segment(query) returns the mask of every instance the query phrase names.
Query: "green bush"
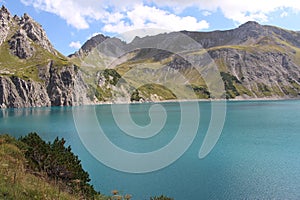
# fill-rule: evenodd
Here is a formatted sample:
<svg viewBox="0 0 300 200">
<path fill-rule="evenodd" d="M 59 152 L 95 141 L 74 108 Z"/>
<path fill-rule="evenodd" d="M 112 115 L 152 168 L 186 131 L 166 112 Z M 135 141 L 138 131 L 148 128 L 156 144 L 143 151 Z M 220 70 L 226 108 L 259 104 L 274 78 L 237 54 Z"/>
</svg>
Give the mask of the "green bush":
<svg viewBox="0 0 300 200">
<path fill-rule="evenodd" d="M 226 97 L 227 99 L 232 98 L 233 98 L 240 95 L 240 94 L 235 86 L 235 84 L 241 84 L 241 82 L 234 76 L 228 73 L 222 72 L 221 71 L 221 75 L 222 79 L 224 82 L 226 93 Z"/>
<path fill-rule="evenodd" d="M 28 161 L 28 168 L 34 171 L 38 172 L 42 172 L 46 173 L 51 180 L 64 182 L 67 189 L 71 193 L 75 194 L 79 194 L 87 198 L 91 198 L 99 193 L 94 190 L 93 186 L 89 184 L 89 174 L 82 169 L 81 161 L 79 160 L 77 156 L 72 153 L 71 146 L 65 147 L 65 140 L 56 138 L 52 143 L 47 143 L 41 139 L 37 133 L 31 133 L 26 136 L 19 139 L 22 143 L 26 144 L 20 147 L 25 151 L 25 157 Z"/>
<path fill-rule="evenodd" d="M 106 69 L 103 71 L 103 75 L 108 82 L 113 85 L 116 85 L 120 79 L 121 77 L 120 75 L 116 70 L 112 69 Z M 109 78 L 112 77 L 112 79 Z"/>
<path fill-rule="evenodd" d="M 139 92 L 140 91 L 137 90 L 133 91 L 133 93 L 131 95 L 130 101 L 133 102 L 134 101 L 138 101 L 142 98 L 139 96 Z"/>
</svg>

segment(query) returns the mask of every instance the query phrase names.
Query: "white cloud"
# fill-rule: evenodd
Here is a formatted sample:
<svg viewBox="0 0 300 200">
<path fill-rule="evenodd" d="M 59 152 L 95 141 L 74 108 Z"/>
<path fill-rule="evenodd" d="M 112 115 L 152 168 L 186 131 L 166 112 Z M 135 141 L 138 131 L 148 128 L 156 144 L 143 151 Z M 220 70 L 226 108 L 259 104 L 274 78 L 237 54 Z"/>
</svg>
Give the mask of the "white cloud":
<svg viewBox="0 0 300 200">
<path fill-rule="evenodd" d="M 88 40 L 97 35 L 102 34 L 104 34 L 100 32 L 96 32 L 91 34 L 86 38 Z"/>
<path fill-rule="evenodd" d="M 180 0 L 167 0 L 163 1 L 157 0 L 152 0 L 158 5 L 162 5 L 176 8 L 181 7 L 182 9 L 186 8 L 190 6 L 196 6 L 201 10 L 205 10 L 210 12 L 214 12 L 219 8 L 225 17 L 239 23 L 243 23 L 250 20 L 254 20 L 258 21 L 263 22 L 267 21 L 269 16 L 271 13 L 280 9 L 291 8 L 299 13 L 300 9 L 300 2 L 293 0 L 246 0 L 213 0 L 209 1 L 189 0 L 184 1 Z"/>
<path fill-rule="evenodd" d="M 76 49 L 79 49 L 81 47 L 81 43 L 78 41 L 74 42 L 73 40 L 69 45 L 69 47 Z"/>
<path fill-rule="evenodd" d="M 121 32 L 115 30 L 120 27 L 124 31 L 136 28 L 157 27 L 174 30 L 188 29 L 197 30 L 208 27 L 207 22 L 203 21 L 198 22 L 196 18 L 188 16 L 186 17 L 180 17 L 174 14 L 172 14 L 154 7 L 145 6 L 143 2 L 139 0 L 130 0 L 125 3 L 117 0 L 113 0 L 108 3 L 108 1 L 100 0 L 66 0 L 62 1 L 54 0 L 21 0 L 22 3 L 26 5 L 31 5 L 35 8 L 41 10 L 56 14 L 65 20 L 69 24 L 78 29 L 84 29 L 89 28 L 89 22 L 95 20 L 101 20 L 105 25 L 106 23 L 105 29 L 111 32 Z M 129 24 L 123 22 L 124 18 L 130 19 Z M 150 20 L 149 24 L 144 22 Z M 141 15 L 142 19 L 138 19 Z"/>
<path fill-rule="evenodd" d="M 226 18 L 230 19 L 237 23 L 243 23 L 249 20 L 255 20 L 261 22 L 266 22 L 274 11 L 282 10 L 284 12 L 285 8 L 289 8 L 296 12 L 300 12 L 300 3 L 295 0 L 219 0 L 212 0 L 208 1 L 204 0 L 152 0 L 125 0 L 127 1 L 113 0 L 108 1 L 102 0 L 21 0 L 21 2 L 27 5 L 31 5 L 37 9 L 53 13 L 66 20 L 68 24 L 79 29 L 89 28 L 89 24 L 95 20 L 100 20 L 106 25 L 105 30 L 112 32 L 116 32 L 125 31 L 133 28 L 137 28 L 153 26 L 155 27 L 160 26 L 160 28 L 176 30 L 185 29 L 198 30 L 207 27 L 207 23 L 193 17 L 185 17 L 179 16 L 184 9 L 192 6 L 196 7 L 205 15 L 220 10 Z M 166 7 L 174 13 L 170 13 L 162 9 Z M 149 4 L 157 6 L 148 7 Z"/>
<path fill-rule="evenodd" d="M 151 28 L 154 29 L 164 29 L 168 31 L 192 30 L 199 30 L 204 29 L 209 27 L 209 24 L 204 20 L 198 21 L 195 17 L 187 16 L 181 17 L 163 10 L 154 7 L 146 6 L 141 4 L 134 6 L 134 8 L 126 13 L 126 15 L 123 15 L 123 18 L 119 18 L 119 20 L 114 23 L 108 23 L 103 27 L 103 31 L 107 32 L 118 33 L 139 29 Z"/>
<path fill-rule="evenodd" d="M 105 17 L 103 21 L 103 22 L 108 23 L 118 23 L 121 19 L 125 17 L 124 14 L 118 13 L 120 12 L 112 13 L 107 12 L 105 15 Z"/>
<path fill-rule="evenodd" d="M 93 33 L 90 37 L 90 38 L 100 34 L 103 34 L 99 32 L 97 32 Z"/>
<path fill-rule="evenodd" d="M 89 24 L 88 20 L 96 20 L 100 19 L 103 15 L 103 10 L 101 2 L 94 0 L 21 0 L 22 3 L 26 5 L 31 5 L 35 8 L 41 10 L 56 14 L 65 20 L 69 24 L 78 29 L 84 29 L 89 28 Z"/>
<path fill-rule="evenodd" d="M 280 15 L 281 18 L 283 18 L 288 16 L 288 13 L 284 11 L 284 13 L 283 11 Z"/>
<path fill-rule="evenodd" d="M 206 10 L 202 12 L 202 15 L 205 16 L 210 16 L 212 13 L 208 11 L 207 12 Z"/>
</svg>

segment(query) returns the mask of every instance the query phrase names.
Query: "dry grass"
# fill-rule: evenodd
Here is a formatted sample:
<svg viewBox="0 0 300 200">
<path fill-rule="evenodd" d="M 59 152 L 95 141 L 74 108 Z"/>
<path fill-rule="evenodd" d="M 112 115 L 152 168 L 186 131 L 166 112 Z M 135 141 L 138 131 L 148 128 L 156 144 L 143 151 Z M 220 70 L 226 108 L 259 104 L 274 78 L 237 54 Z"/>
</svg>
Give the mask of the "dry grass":
<svg viewBox="0 0 300 200">
<path fill-rule="evenodd" d="M 43 200 L 71 200 L 80 199 L 81 197 L 67 193 L 66 191 L 62 191 L 62 187 L 61 183 L 55 183 L 48 180 L 46 175 L 41 173 L 35 173 L 31 172 L 26 169 L 26 160 L 23 153 L 16 145 L 19 142 L 7 135 L 0 135 L 0 199 L 15 200 L 32 200 L 36 199 Z M 100 200 L 104 200 L 108 197 L 101 196 L 94 198 Z"/>
</svg>

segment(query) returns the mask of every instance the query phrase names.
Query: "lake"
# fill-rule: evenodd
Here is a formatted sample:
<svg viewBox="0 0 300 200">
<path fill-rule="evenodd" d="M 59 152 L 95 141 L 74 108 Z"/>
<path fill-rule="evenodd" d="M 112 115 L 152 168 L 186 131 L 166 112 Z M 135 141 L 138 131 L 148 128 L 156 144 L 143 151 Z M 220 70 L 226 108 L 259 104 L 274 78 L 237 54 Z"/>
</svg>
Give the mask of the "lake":
<svg viewBox="0 0 300 200">
<path fill-rule="evenodd" d="M 82 141 L 82 135 L 77 132 L 79 123 L 86 123 L 85 131 L 92 136 L 99 130 L 92 126 L 88 126 L 90 122 L 89 118 L 95 114 L 101 128 L 111 142 L 124 151 L 139 154 L 154 152 L 172 142 L 181 126 L 181 108 L 179 103 L 173 102 L 157 104 L 149 103 L 142 104 L 118 105 L 117 109 L 112 110 L 110 105 L 85 106 L 77 107 L 77 117 L 74 116 L 74 108 L 66 107 L 16 109 L 6 109 L 0 110 L 0 132 L 10 134 L 16 137 L 24 135 L 30 132 L 37 132 L 43 139 L 52 141 L 57 136 L 65 138 L 68 145 L 71 145 L 73 152 L 78 155 L 85 170 L 89 172 L 94 187 L 102 193 L 109 195 L 114 188 L 125 194 L 132 194 L 134 200 L 148 199 L 152 196 L 164 194 L 179 200 L 208 199 L 300 199 L 300 100 L 290 100 L 288 101 L 240 101 L 228 102 L 224 127 L 217 143 L 208 155 L 199 160 L 199 151 L 207 131 L 212 115 L 210 102 L 196 102 L 200 112 L 200 121 L 192 115 L 187 115 L 183 132 L 192 142 L 177 160 L 164 168 L 153 170 L 156 163 L 149 162 L 147 173 L 130 173 L 118 170 L 103 164 L 95 158 L 91 148 Z M 154 125 L 163 122 L 163 127 L 149 126 L 152 130 L 157 129 L 157 133 L 146 138 L 124 134 L 130 132 L 131 127 L 124 125 L 130 119 L 126 112 L 131 113 L 132 122 L 140 128 L 151 124 L 149 113 L 149 108 L 154 108 L 152 114 L 152 120 L 159 119 Z M 119 160 L 120 168 L 127 166 L 126 159 L 115 152 L 108 151 L 105 145 L 99 141 L 94 147 L 109 157 Z M 161 155 L 160 158 L 162 163 L 167 161 L 173 155 Z M 143 163 L 136 162 L 130 164 L 138 170 Z M 126 119 L 123 123 L 123 127 L 116 123 L 116 116 L 119 120 Z M 191 136 L 193 128 L 196 122 L 197 127 L 195 137 Z M 191 102 L 183 102 L 188 109 L 193 109 Z M 142 134 L 147 133 L 142 129 L 138 129 Z M 183 137 L 182 143 L 187 143 Z"/>
</svg>

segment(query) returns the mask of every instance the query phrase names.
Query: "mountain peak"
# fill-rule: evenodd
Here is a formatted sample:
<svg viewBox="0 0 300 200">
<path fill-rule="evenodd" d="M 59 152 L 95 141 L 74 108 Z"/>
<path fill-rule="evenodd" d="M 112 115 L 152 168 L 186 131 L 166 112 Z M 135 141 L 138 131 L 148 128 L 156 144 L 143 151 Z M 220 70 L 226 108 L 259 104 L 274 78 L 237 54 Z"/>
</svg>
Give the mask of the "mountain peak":
<svg viewBox="0 0 300 200">
<path fill-rule="evenodd" d="M 6 14 L 10 15 L 10 13 L 7 8 L 3 5 L 2 6 L 0 10 L 0 15 Z"/>
<path fill-rule="evenodd" d="M 255 21 L 250 21 L 246 22 L 240 25 L 238 28 L 255 28 L 262 27 L 262 25 Z"/>
<path fill-rule="evenodd" d="M 89 52 L 94 48 L 104 41 L 110 37 L 105 36 L 102 34 L 98 34 L 92 37 L 85 43 L 84 44 L 81 49 L 85 52 Z"/>
<path fill-rule="evenodd" d="M 7 7 L 2 6 L 0 10 L 0 45 L 4 42 L 8 34 L 9 30 L 9 24 L 11 20 L 11 16 L 10 12 L 5 8 Z"/>
<path fill-rule="evenodd" d="M 31 17 L 26 13 L 24 13 L 23 16 L 21 16 L 20 22 L 23 23 L 27 22 L 36 23 L 37 24 L 32 17 Z"/>
<path fill-rule="evenodd" d="M 22 59 L 25 59 L 32 56 L 35 51 L 35 47 L 31 44 L 33 42 L 41 47 L 46 50 L 55 55 L 58 54 L 57 53 L 47 37 L 47 36 L 41 25 L 39 24 L 32 18 L 26 13 L 20 18 L 17 16 L 12 17 L 10 13 L 6 7 L 2 6 L 0 10 L 0 45 L 7 40 L 10 46 L 11 53 L 17 56 Z M 8 36 L 11 35 L 11 37 Z"/>
</svg>

